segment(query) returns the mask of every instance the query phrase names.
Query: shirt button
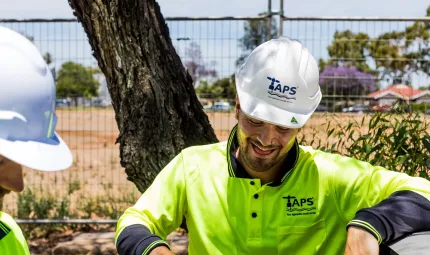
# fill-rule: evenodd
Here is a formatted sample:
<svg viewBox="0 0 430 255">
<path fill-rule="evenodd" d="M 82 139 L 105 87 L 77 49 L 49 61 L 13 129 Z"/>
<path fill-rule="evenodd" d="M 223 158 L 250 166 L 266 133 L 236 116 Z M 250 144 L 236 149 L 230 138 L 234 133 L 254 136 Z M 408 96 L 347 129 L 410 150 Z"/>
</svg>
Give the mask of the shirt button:
<svg viewBox="0 0 430 255">
<path fill-rule="evenodd" d="M 251 181 L 250 184 L 253 185 L 256 183 L 253 181 Z"/>
<path fill-rule="evenodd" d="M 255 194 L 254 197 L 256 199 L 258 199 L 259 195 L 257 194 Z"/>
<path fill-rule="evenodd" d="M 257 213 L 252 213 L 252 217 L 255 218 L 257 217 Z"/>
</svg>

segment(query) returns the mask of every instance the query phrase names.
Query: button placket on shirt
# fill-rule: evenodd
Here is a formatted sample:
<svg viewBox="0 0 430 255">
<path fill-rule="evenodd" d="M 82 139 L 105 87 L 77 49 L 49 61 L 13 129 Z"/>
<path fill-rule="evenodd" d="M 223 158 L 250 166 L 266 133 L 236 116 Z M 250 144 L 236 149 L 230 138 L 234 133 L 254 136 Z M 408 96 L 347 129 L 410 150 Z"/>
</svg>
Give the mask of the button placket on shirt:
<svg viewBox="0 0 430 255">
<path fill-rule="evenodd" d="M 251 180 L 249 184 L 249 210 L 248 215 L 249 219 L 248 232 L 248 239 L 261 239 L 262 209 L 262 195 L 261 193 L 265 187 L 261 187 L 260 180 L 256 179 L 257 180 Z"/>
</svg>

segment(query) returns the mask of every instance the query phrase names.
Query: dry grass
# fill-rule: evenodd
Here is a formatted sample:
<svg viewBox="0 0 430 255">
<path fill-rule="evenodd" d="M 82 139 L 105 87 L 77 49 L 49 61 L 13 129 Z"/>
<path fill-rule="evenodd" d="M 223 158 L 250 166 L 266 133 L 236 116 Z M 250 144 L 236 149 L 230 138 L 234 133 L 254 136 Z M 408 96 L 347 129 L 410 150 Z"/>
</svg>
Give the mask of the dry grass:
<svg viewBox="0 0 430 255">
<path fill-rule="evenodd" d="M 65 110 L 58 110 L 59 123 L 56 129 L 72 150 L 74 158 L 74 163 L 72 167 L 66 170 L 58 172 L 42 172 L 29 169 L 24 170 L 26 186 L 41 197 L 51 196 L 58 200 L 66 196 L 70 201 L 70 212 L 78 217 L 99 217 L 95 215 L 84 215 L 81 209 L 83 201 L 91 201 L 96 204 L 103 200 L 109 203 L 118 203 L 117 211 L 130 205 L 140 196 L 133 183 L 126 180 L 126 175 L 119 162 L 119 145 L 115 145 L 115 141 L 118 135 L 118 131 L 114 117 L 114 110 L 107 109 Z M 207 113 L 220 141 L 227 140 L 230 130 L 236 123 L 233 113 Z M 321 140 L 327 136 L 326 129 L 326 118 L 325 114 L 315 113 L 301 133 L 306 136 L 311 135 L 316 132 Z M 7 195 L 2 209 L 16 216 L 17 206 L 17 194 Z M 361 121 L 363 114 L 350 114 L 348 115 L 339 115 L 341 122 L 347 123 L 351 121 Z"/>
</svg>

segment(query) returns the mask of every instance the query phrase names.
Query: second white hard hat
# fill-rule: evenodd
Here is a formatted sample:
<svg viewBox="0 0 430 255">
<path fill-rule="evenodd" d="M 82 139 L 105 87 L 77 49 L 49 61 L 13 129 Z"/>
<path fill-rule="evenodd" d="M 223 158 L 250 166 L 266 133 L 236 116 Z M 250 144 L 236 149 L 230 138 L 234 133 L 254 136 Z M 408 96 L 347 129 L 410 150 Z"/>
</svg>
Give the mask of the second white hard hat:
<svg viewBox="0 0 430 255">
<path fill-rule="evenodd" d="M 60 170 L 67 168 L 72 164 L 72 155 L 68 147 L 55 131 L 57 119 L 55 112 L 55 83 L 50 70 L 35 45 L 22 35 L 5 27 L 0 27 L 0 155 L 4 156 L 13 161 L 30 168 L 47 171 Z"/>
</svg>

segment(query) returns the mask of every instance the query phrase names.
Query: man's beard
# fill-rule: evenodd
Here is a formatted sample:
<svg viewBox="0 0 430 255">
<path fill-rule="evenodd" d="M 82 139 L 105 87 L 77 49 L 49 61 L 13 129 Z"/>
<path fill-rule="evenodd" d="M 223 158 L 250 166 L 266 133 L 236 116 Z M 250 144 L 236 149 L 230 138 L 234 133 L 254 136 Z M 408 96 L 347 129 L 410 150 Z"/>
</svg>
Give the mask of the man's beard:
<svg viewBox="0 0 430 255">
<path fill-rule="evenodd" d="M 250 170 L 257 172 L 265 172 L 269 170 L 285 158 L 288 151 L 282 155 L 279 154 L 281 148 L 276 148 L 277 151 L 271 153 L 277 153 L 271 158 L 265 159 L 251 156 L 251 150 L 255 150 L 253 149 L 251 144 L 251 140 L 249 138 L 244 141 L 239 138 L 239 158 L 242 164 L 246 165 Z M 260 145 L 259 141 L 252 141 L 256 144 Z"/>
</svg>

